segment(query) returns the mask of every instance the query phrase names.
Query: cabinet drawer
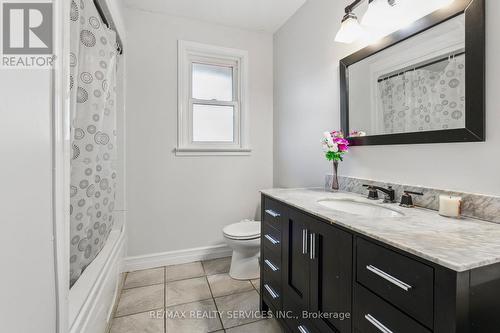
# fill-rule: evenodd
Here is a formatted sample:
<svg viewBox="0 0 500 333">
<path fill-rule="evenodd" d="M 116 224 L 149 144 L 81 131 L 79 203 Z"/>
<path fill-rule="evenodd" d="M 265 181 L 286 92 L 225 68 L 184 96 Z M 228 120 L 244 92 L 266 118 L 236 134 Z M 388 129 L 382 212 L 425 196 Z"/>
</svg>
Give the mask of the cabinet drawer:
<svg viewBox="0 0 500 333">
<path fill-rule="evenodd" d="M 282 243 L 281 231 L 276 229 L 272 227 L 268 224 L 263 222 L 262 227 L 262 238 L 261 240 L 264 246 L 265 247 L 278 254 L 281 256 L 281 241 Z"/>
<path fill-rule="evenodd" d="M 296 304 L 286 307 L 284 305 L 284 311 L 286 314 L 285 322 L 289 330 L 286 332 L 297 333 L 318 333 L 320 332 L 313 324 L 314 319 L 304 318 L 303 311 L 307 311 L 307 309 L 303 308 Z"/>
<path fill-rule="evenodd" d="M 264 248 L 264 252 L 262 257 L 262 261 L 261 268 L 265 279 L 272 281 L 276 287 L 276 285 L 281 286 L 281 275 L 282 271 L 281 262 L 281 256 L 272 251 L 265 247 Z"/>
<path fill-rule="evenodd" d="M 354 316 L 353 320 L 355 333 L 430 333 L 430 331 L 413 319 L 386 302 L 360 285 L 356 285 L 354 292 Z"/>
<path fill-rule="evenodd" d="M 310 320 L 296 319 L 291 319 L 287 321 L 287 326 L 289 326 L 292 333 L 319 333 L 312 324 Z"/>
<path fill-rule="evenodd" d="M 266 197 L 264 200 L 264 214 L 263 219 L 264 223 L 267 223 L 278 230 L 281 230 L 281 217 L 284 216 L 285 210 L 285 206 L 279 202 L 275 200 Z"/>
<path fill-rule="evenodd" d="M 384 299 L 413 317 L 428 327 L 432 327 L 433 321 L 433 291 L 434 287 L 433 268 L 383 247 L 374 244 L 357 237 L 357 255 L 356 278 L 358 282 Z"/>
<path fill-rule="evenodd" d="M 268 302 L 274 306 L 277 311 L 280 311 L 282 308 L 281 303 L 282 305 L 282 299 L 281 290 L 280 286 L 273 281 L 272 281 L 268 279 L 264 276 L 262 285 L 263 289 L 261 290 L 262 296 L 266 302 Z"/>
</svg>

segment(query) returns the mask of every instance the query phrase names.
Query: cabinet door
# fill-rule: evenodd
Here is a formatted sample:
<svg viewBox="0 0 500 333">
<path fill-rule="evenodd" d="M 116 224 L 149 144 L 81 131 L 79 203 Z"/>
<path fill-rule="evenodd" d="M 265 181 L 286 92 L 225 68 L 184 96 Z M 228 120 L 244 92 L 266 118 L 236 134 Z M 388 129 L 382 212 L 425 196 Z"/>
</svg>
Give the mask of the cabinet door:
<svg viewBox="0 0 500 333">
<path fill-rule="evenodd" d="M 316 221 L 310 224 L 310 311 L 328 315 L 322 318 L 312 320 L 315 326 L 322 332 L 337 332 L 346 333 L 351 332 L 351 321 L 352 297 L 351 293 L 352 283 L 352 235 L 326 223 L 321 221 Z"/>
<path fill-rule="evenodd" d="M 283 225 L 283 240 L 282 253 L 283 279 L 282 283 L 283 291 L 283 307 L 285 311 L 293 311 L 295 315 L 300 315 L 300 312 L 308 309 L 309 299 L 309 273 L 308 232 L 309 222 L 307 216 L 295 210 L 290 209 L 288 218 Z"/>
</svg>

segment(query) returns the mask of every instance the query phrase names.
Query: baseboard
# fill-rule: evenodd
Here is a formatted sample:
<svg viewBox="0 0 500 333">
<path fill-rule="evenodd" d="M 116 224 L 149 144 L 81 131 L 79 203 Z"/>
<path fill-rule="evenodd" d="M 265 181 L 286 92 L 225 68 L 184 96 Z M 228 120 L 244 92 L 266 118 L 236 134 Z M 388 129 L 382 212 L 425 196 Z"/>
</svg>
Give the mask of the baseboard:
<svg viewBox="0 0 500 333">
<path fill-rule="evenodd" d="M 203 247 L 180 250 L 167 252 L 157 253 L 147 255 L 128 257 L 124 259 L 124 271 L 127 272 L 164 266 L 187 263 L 196 261 L 213 259 L 231 256 L 232 251 L 227 245 L 216 245 L 218 246 Z"/>
</svg>

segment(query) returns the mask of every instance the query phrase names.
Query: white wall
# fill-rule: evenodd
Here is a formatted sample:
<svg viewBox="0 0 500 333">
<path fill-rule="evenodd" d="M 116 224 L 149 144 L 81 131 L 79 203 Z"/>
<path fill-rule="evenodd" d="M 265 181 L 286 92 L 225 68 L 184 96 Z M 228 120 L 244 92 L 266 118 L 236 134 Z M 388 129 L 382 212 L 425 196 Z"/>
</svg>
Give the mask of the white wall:
<svg viewBox="0 0 500 333">
<path fill-rule="evenodd" d="M 127 141 L 126 162 L 127 168 L 128 254 L 132 256 L 223 244 L 221 230 L 224 225 L 246 218 L 256 218 L 260 198 L 257 190 L 272 187 L 272 111 L 273 105 L 272 38 L 270 34 L 253 32 L 128 8 L 125 12 L 125 20 L 128 33 L 127 66 Z M 228 156 L 176 157 L 173 151 L 177 142 L 177 39 L 193 41 L 233 48 L 249 50 L 249 62 L 250 143 L 253 149 L 251 156 Z"/>
<path fill-rule="evenodd" d="M 50 70 L 0 69 L 0 153 L 3 159 L 0 165 L 1 183 L 4 190 L 0 192 L 2 237 L 0 244 L 1 275 L 0 280 L 0 321 L 2 331 L 23 333 L 34 332 L 56 332 L 56 302 L 52 210 L 52 180 L 51 93 Z"/>
<path fill-rule="evenodd" d="M 274 181 L 276 186 L 322 186 L 325 173 L 330 172 L 330 164 L 324 160 L 319 142 L 323 130 L 340 128 L 339 101 L 339 81 L 338 60 L 357 50 L 359 46 L 334 43 L 334 36 L 339 27 L 344 8 L 351 1 L 309 0 L 274 36 L 275 90 L 274 119 L 275 126 Z M 500 12 L 500 1 L 486 0 L 486 11 L 486 96 L 487 130 L 485 143 L 467 143 L 354 147 L 339 168 L 342 175 L 464 191 L 500 195 L 500 178 L 498 174 L 500 163 L 500 116 L 497 92 L 500 87 L 500 64 L 496 59 L 500 51 L 500 22 L 495 19 L 495 13 Z"/>
</svg>

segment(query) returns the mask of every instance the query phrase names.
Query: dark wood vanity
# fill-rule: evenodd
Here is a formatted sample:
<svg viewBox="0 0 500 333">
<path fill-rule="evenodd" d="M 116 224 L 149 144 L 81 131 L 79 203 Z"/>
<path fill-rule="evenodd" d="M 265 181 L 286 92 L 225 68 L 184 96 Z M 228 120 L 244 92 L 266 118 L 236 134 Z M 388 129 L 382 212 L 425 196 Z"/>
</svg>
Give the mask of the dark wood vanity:
<svg viewBox="0 0 500 333">
<path fill-rule="evenodd" d="M 500 263 L 461 272 L 452 270 L 314 216 L 262 194 L 261 270 L 261 310 L 273 312 L 287 332 L 310 333 L 318 332 L 395 333 L 421 333 L 425 332 L 448 333 L 487 333 L 500 331 Z"/>
<path fill-rule="evenodd" d="M 361 223 L 357 215 L 343 216 L 343 223 L 338 223 L 337 212 L 324 213 L 315 200 L 325 195 L 297 191 L 294 202 L 287 193 L 273 195 L 272 191 L 262 191 L 261 282 L 261 310 L 273 312 L 287 332 L 310 333 L 318 332 L 363 333 L 481 333 L 500 332 L 500 231 L 496 228 L 483 227 L 482 239 L 472 225 L 465 229 L 463 223 L 439 220 L 432 224 L 435 215 L 430 211 L 394 225 L 371 215 Z M 484 91 L 485 85 L 485 0 L 458 0 L 442 8 L 341 60 L 339 65 L 341 120 L 343 133 L 362 132 L 366 135 L 349 137 L 351 145 L 377 145 L 485 141 Z M 464 92 L 460 91 L 459 103 L 448 101 L 448 88 L 459 90 L 456 81 L 446 81 L 459 72 L 450 67 L 462 70 L 459 81 L 465 83 Z M 447 243 L 438 231 L 452 230 L 451 242 Z M 429 92 L 429 101 L 418 94 L 422 91 Z M 420 70 L 430 74 L 428 80 L 418 74 Z M 450 126 L 453 113 L 460 122 Z M 440 38 L 450 45 L 445 46 Z"/>
</svg>

